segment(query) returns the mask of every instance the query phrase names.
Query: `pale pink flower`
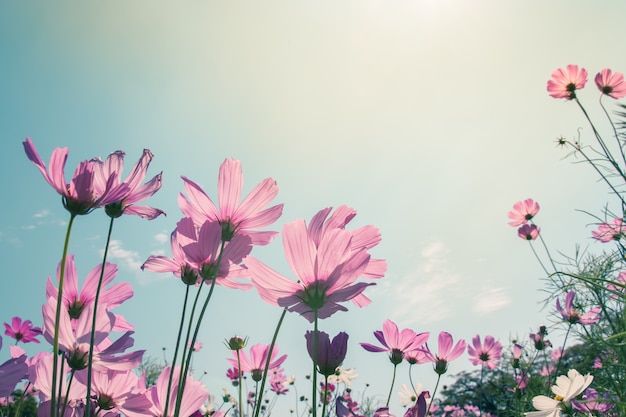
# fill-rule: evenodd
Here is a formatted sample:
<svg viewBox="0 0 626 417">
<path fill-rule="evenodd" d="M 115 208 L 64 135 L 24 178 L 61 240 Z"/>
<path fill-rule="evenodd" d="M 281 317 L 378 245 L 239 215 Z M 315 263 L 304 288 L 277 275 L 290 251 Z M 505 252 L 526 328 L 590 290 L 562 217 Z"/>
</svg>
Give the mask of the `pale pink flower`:
<svg viewBox="0 0 626 417">
<path fill-rule="evenodd" d="M 489 335 L 485 337 L 484 343 L 481 343 L 480 335 L 476 335 L 472 340 L 472 345 L 468 347 L 469 360 L 474 365 L 482 364 L 486 366 L 491 370 L 495 369 L 502 356 L 502 346 L 500 342 L 495 341 L 494 337 Z"/>
<path fill-rule="evenodd" d="M 208 196 L 197 184 L 185 177 L 182 177 L 187 195 L 180 194 L 178 201 L 181 210 L 186 217 L 190 217 L 198 227 L 207 221 L 219 221 L 223 231 L 223 240 L 227 241 L 231 239 L 237 234 L 243 234 L 249 236 L 255 245 L 267 245 L 278 232 L 256 230 L 274 223 L 282 213 L 283 204 L 276 205 L 269 208 L 265 208 L 274 198 L 278 192 L 277 182 L 270 178 L 265 179 L 254 188 L 244 200 L 240 202 L 243 185 L 243 175 L 240 161 L 228 157 L 221 165 L 218 180 L 218 196 L 219 210 Z"/>
<path fill-rule="evenodd" d="M 551 342 L 544 337 L 548 334 L 547 330 L 545 326 L 540 326 L 538 333 L 530 333 L 529 336 L 530 339 L 533 343 L 536 350 L 543 350 L 548 347 L 552 347 Z"/>
<path fill-rule="evenodd" d="M 435 356 L 431 351 L 426 343 L 425 352 L 430 361 L 434 363 L 435 372 L 441 375 L 447 371 L 448 363 L 456 359 L 464 352 L 467 345 L 463 339 L 459 340 L 453 348 L 453 339 L 450 333 L 443 331 L 439 333 L 438 342 L 438 351 Z"/>
<path fill-rule="evenodd" d="M 540 228 L 534 224 L 525 224 L 518 228 L 518 236 L 523 239 L 526 240 L 536 240 L 539 235 L 540 231 Z"/>
<path fill-rule="evenodd" d="M 239 350 L 239 359 L 241 366 L 241 372 L 250 372 L 253 380 L 257 382 L 261 380 L 266 364 L 269 352 L 270 345 L 256 344 L 250 348 L 250 356 L 248 357 L 243 350 Z M 276 358 L 278 354 L 278 347 L 274 345 L 268 369 L 269 370 L 280 367 L 287 357 L 286 354 Z M 226 358 L 234 367 L 238 367 L 237 351 L 233 351 L 234 358 Z"/>
<path fill-rule="evenodd" d="M 148 198 L 158 191 L 161 187 L 162 181 L 162 173 L 158 174 L 149 181 L 141 185 L 153 156 L 149 149 L 144 149 L 142 156 L 134 166 L 126 179 L 121 182 L 121 176 L 123 171 L 125 153 L 119 150 L 109 155 L 104 162 L 95 157 L 91 162 L 95 163 L 94 176 L 94 183 L 97 191 L 105 191 L 109 177 L 116 178 L 113 185 L 115 193 L 119 189 L 123 191 L 123 195 L 113 202 L 106 205 L 105 210 L 108 215 L 115 218 L 125 214 L 132 214 L 151 220 L 164 213 L 162 210 L 146 206 L 138 206 L 134 204 Z"/>
<path fill-rule="evenodd" d="M 10 326 L 8 323 L 4 323 L 5 331 L 5 335 L 6 335 L 16 340 L 16 342 L 20 342 L 27 343 L 31 342 L 40 343 L 40 342 L 37 338 L 42 332 L 41 328 L 33 326 L 30 320 L 21 321 L 23 320 L 19 317 L 13 317 Z"/>
<path fill-rule="evenodd" d="M 580 68 L 576 65 L 569 65 L 564 69 L 558 69 L 553 72 L 551 78 L 547 83 L 547 90 L 550 96 L 556 98 L 562 98 L 570 100 L 575 99 L 576 95 L 575 91 L 584 88 L 587 81 L 587 72 L 584 68 Z"/>
<path fill-rule="evenodd" d="M 148 389 L 143 396 L 151 402 L 151 407 L 147 410 L 144 409 L 142 414 L 151 416 L 172 417 L 174 414 L 179 382 L 180 368 L 176 366 L 173 370 L 169 367 L 165 367 L 161 373 L 156 384 Z M 185 380 L 180 409 L 179 416 L 190 416 L 199 409 L 208 398 L 209 394 L 201 382 L 195 380 L 192 376 L 188 376 Z M 146 401 L 140 397 L 142 396 L 128 397 L 124 404 L 125 410 L 141 410 L 142 401 Z M 165 405 L 167 400 L 168 384 L 170 376 L 170 372 L 173 372 L 172 382 L 167 411 L 165 409 Z"/>
<path fill-rule="evenodd" d="M 254 258 L 249 256 L 244 259 L 244 263 L 261 298 L 270 303 L 297 312 L 311 322 L 317 318 L 322 319 L 327 318 L 338 311 L 348 311 L 341 303 L 351 300 L 360 294 L 369 286 L 376 284 L 369 282 L 356 282 L 363 274 L 369 264 L 370 257 L 365 248 L 356 251 L 352 249 L 352 232 L 338 228 L 333 228 L 324 233 L 317 246 L 302 218 L 285 225 L 283 229 L 283 246 L 287 262 L 299 280 L 297 284 Z"/>
<path fill-rule="evenodd" d="M 26 138 L 23 144 L 27 156 L 38 168 L 46 180 L 62 197 L 64 207 L 74 215 L 82 215 L 87 214 L 93 210 L 119 200 L 128 192 L 128 186 L 114 187 L 118 174 L 113 172 L 106 180 L 102 179 L 100 184 L 96 186 L 95 173 L 96 162 L 90 161 L 83 161 L 78 165 L 70 182 L 66 182 L 64 170 L 68 154 L 68 148 L 55 148 L 51 156 L 48 169 L 40 157 L 30 138 Z"/>
<path fill-rule="evenodd" d="M 547 365 L 549 366 L 543 365 L 542 367 L 538 372 L 540 376 L 546 377 L 550 376 L 555 370 L 555 366 L 551 364 Z"/>
<path fill-rule="evenodd" d="M 112 331 L 115 317 L 104 309 L 98 309 L 96 313 L 96 325 L 93 352 L 93 370 L 104 371 L 108 369 L 124 371 L 131 369 L 139 365 L 144 352 L 143 350 L 127 353 L 122 353 L 135 343 L 131 336 L 134 332 L 126 332 L 113 343 L 108 337 Z M 58 334 L 59 350 L 63 352 L 68 366 L 75 371 L 85 369 L 88 365 L 89 351 L 94 311 L 88 308 L 78 319 L 72 320 L 66 310 L 61 311 L 58 324 Z M 56 298 L 50 297 L 47 303 L 43 305 L 42 311 L 44 320 L 43 335 L 49 343 L 53 343 L 55 324 Z"/>
<path fill-rule="evenodd" d="M 101 263 L 90 270 L 85 279 L 81 290 L 78 289 L 78 276 L 74 256 L 70 254 L 66 258 L 62 305 L 66 310 L 72 320 L 77 320 L 86 309 L 92 309 L 102 269 Z M 114 309 L 133 296 L 132 286 L 126 282 L 112 284 L 118 272 L 117 265 L 110 263 L 105 263 L 100 295 L 98 301 L 98 308 L 103 307 L 107 310 Z M 131 331 L 134 327 L 126 321 L 124 317 L 118 314 L 114 314 L 115 319 L 113 331 Z M 49 277 L 46 283 L 46 298 L 52 297 L 57 298 L 58 290 L 54 285 Z M 56 277 L 56 281 L 59 283 L 61 262 L 58 263 Z"/>
<path fill-rule="evenodd" d="M 601 242 L 605 243 L 609 242 L 613 240 L 619 240 L 623 237 L 626 230 L 626 226 L 621 218 L 615 218 L 612 220 L 612 224 L 608 223 L 601 223 L 598 227 L 598 231 L 592 231 L 592 236 Z"/>
<path fill-rule="evenodd" d="M 566 351 L 559 347 L 560 348 L 553 349 L 550 353 L 550 355 L 553 361 L 557 362 L 558 361 L 562 358 L 566 356 Z"/>
<path fill-rule="evenodd" d="M 540 205 L 531 198 L 525 200 L 517 202 L 513 205 L 513 209 L 508 213 L 508 218 L 512 220 L 508 224 L 515 227 L 525 224 L 529 221 L 536 216 L 540 209 Z"/>
<path fill-rule="evenodd" d="M 605 68 L 598 73 L 595 77 L 595 82 L 599 90 L 604 94 L 616 99 L 622 98 L 626 96 L 626 83 L 623 74 L 619 72 L 613 72 L 609 69 Z"/>
<path fill-rule="evenodd" d="M 617 279 L 612 282 L 607 284 L 607 290 L 611 291 L 610 297 L 617 298 L 626 291 L 626 271 L 621 271 L 618 275 Z"/>
<path fill-rule="evenodd" d="M 195 285 L 203 282 L 210 284 L 212 279 L 216 277 L 216 284 L 231 288 L 248 289 L 252 286 L 247 282 L 240 282 L 235 279 L 241 277 L 243 268 L 238 265 L 242 260 L 252 249 L 250 236 L 236 235 L 229 241 L 222 242 L 222 228 L 217 221 L 203 223 L 198 229 L 191 218 L 183 218 L 177 224 L 176 229 L 172 232 L 170 241 L 173 258 L 160 255 L 149 257 L 141 268 L 156 272 L 170 272 L 179 277 L 186 285 Z M 224 247 L 220 255 L 223 242 Z"/>
<path fill-rule="evenodd" d="M 401 363 L 404 358 L 405 353 L 416 349 L 425 344 L 429 337 L 430 333 L 426 332 L 416 334 L 413 330 L 406 328 L 399 332 L 398 326 L 392 320 L 385 320 L 382 331 L 378 330 L 374 331 L 374 335 L 382 347 L 363 342 L 359 344 L 366 350 L 370 352 L 388 352 L 390 361 L 395 365 Z"/>
<path fill-rule="evenodd" d="M 589 311 L 583 314 L 582 314 L 572 306 L 576 295 L 575 291 L 570 291 L 566 294 L 565 301 L 565 306 L 562 307 L 558 298 L 556 302 L 556 310 L 562 315 L 563 319 L 572 324 L 577 324 L 587 325 L 597 323 L 600 319 L 600 315 L 601 307 L 599 306 L 594 307 Z"/>
<path fill-rule="evenodd" d="M 91 395 L 96 398 L 97 408 L 111 412 L 121 412 L 128 417 L 132 417 L 134 414 L 132 410 L 126 411 L 124 406 L 127 399 L 139 393 L 139 388 L 141 384 L 138 377 L 133 370 L 117 371 L 108 369 L 100 372 L 93 372 L 91 383 Z M 84 371 L 75 373 L 76 380 L 86 388 L 87 378 L 87 373 Z M 145 400 L 144 405 L 150 407 L 150 403 Z"/>
</svg>

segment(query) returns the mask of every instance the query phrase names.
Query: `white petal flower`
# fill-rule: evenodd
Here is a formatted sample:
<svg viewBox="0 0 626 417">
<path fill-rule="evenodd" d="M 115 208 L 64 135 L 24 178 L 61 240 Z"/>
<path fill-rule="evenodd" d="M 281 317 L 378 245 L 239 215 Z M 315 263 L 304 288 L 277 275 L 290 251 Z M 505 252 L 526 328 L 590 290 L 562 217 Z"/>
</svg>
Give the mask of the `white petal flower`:
<svg viewBox="0 0 626 417">
<path fill-rule="evenodd" d="M 567 376 L 562 375 L 557 378 L 556 383 L 552 388 L 555 398 L 551 398 L 546 396 L 538 396 L 533 398 L 533 405 L 538 411 L 524 413 L 528 417 L 557 417 L 561 416 L 561 411 L 562 405 L 568 403 L 579 395 L 590 385 L 593 380 L 593 376 L 588 374 L 584 376 L 574 369 L 570 369 Z"/>
</svg>

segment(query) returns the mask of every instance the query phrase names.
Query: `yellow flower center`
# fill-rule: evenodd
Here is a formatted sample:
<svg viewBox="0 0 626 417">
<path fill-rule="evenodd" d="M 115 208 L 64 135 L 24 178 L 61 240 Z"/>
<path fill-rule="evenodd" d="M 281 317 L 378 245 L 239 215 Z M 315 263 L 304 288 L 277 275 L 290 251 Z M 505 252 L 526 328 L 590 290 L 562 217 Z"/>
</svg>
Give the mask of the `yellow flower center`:
<svg viewBox="0 0 626 417">
<path fill-rule="evenodd" d="M 556 395 L 554 398 L 555 400 L 561 402 L 559 401 L 563 401 L 564 397 L 560 396 L 561 395 Z"/>
</svg>

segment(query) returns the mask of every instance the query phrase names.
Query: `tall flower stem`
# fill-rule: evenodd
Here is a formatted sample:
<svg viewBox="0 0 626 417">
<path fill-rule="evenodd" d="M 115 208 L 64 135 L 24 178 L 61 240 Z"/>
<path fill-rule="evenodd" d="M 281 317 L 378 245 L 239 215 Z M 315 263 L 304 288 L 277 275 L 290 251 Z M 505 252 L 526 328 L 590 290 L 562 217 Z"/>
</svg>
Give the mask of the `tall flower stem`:
<svg viewBox="0 0 626 417">
<path fill-rule="evenodd" d="M 207 278 L 212 280 L 209 292 L 198 317 L 194 333 L 189 345 L 186 357 L 183 357 L 184 366 L 181 366 L 181 377 L 179 381 L 179 387 L 176 402 L 175 417 L 179 416 L 184 391 L 187 377 L 189 373 L 190 365 L 194 347 L 204 315 L 210 301 L 215 287 L 225 245 L 226 241 L 222 240 L 214 272 Z M 189 322 L 190 324 L 189 330 L 193 319 L 193 309 Z M 205 279 L 203 276 L 203 281 L 199 284 L 201 289 Z M 195 309 L 195 301 L 194 303 L 194 311 Z"/>
<path fill-rule="evenodd" d="M 313 366 L 312 383 L 313 387 L 312 392 L 312 413 L 313 417 L 317 417 L 317 368 L 318 346 L 319 342 L 318 333 L 318 312 L 316 308 L 314 311 L 314 324 L 313 347 Z"/>
<path fill-rule="evenodd" d="M 106 266 L 106 262 L 115 218 L 111 216 L 104 251 L 100 274 L 93 304 L 93 314 L 89 350 L 87 373 L 87 387 L 85 411 L 84 416 L 90 416 L 91 400 L 90 402 L 91 392 L 92 371 L 93 359 L 93 354 L 95 341 L 96 327 L 96 316 L 103 279 Z"/>
<path fill-rule="evenodd" d="M 569 323 L 563 343 L 559 357 L 557 363 L 554 374 L 554 380 L 555 382 L 558 374 L 559 376 L 559 370 L 561 362 L 565 352 L 565 348 L 568 336 L 570 332 L 572 325 L 573 324 Z"/>
<path fill-rule="evenodd" d="M 326 412 L 326 408 L 328 400 L 328 395 L 327 397 L 328 389 L 328 377 L 326 374 L 324 377 L 324 390 L 323 395 L 324 395 L 323 399 L 322 412 L 321 417 L 325 417 Z"/>
<path fill-rule="evenodd" d="M 185 295 L 179 327 L 175 349 L 174 354 L 172 361 L 172 365 L 169 377 L 168 384 L 166 400 L 165 408 L 164 409 L 167 416 L 169 406 L 171 389 L 173 380 L 174 368 L 175 363 L 176 364 L 178 352 L 180 347 L 181 337 L 184 326 L 184 322 L 186 313 L 186 309 L 188 301 L 189 291 L 190 285 L 186 285 Z"/>
<path fill-rule="evenodd" d="M 427 409 L 426 416 L 428 416 L 430 412 L 430 409 L 435 397 L 441 377 L 441 374 L 438 374 L 438 375 L 435 387 L 433 391 L 433 393 L 430 399 L 430 401 Z"/>
<path fill-rule="evenodd" d="M 605 95 L 601 95 L 599 101 L 600 106 L 605 114 L 612 129 L 619 149 L 622 157 L 622 160 L 626 166 L 626 155 L 624 152 L 623 146 L 620 142 L 618 133 L 614 123 L 604 105 L 602 101 L 603 96 Z"/>
<path fill-rule="evenodd" d="M 397 364 L 394 363 L 393 374 L 392 380 L 388 396 L 386 403 L 386 408 L 387 406 L 388 408 L 393 389 L 395 383 L 397 368 Z"/>
<path fill-rule="evenodd" d="M 254 408 L 254 417 L 258 417 L 260 412 L 262 396 L 263 394 L 266 381 L 273 351 L 283 321 L 287 311 L 288 310 L 284 309 L 280 317 L 274 332 L 272 340 L 268 351 L 262 379 L 260 393 Z"/>
<path fill-rule="evenodd" d="M 239 416 L 243 415 L 242 414 L 241 412 L 242 410 L 242 393 L 243 389 L 242 384 L 241 361 L 241 355 L 240 353 L 241 349 L 239 349 L 235 352 L 237 352 L 237 368 L 238 390 L 238 396 L 239 412 Z"/>
<path fill-rule="evenodd" d="M 72 227 L 76 214 L 71 213 L 66 233 L 64 244 L 59 277 L 59 282 L 57 300 L 53 346 L 53 363 L 51 387 L 50 417 L 54 417 L 58 414 L 56 404 L 56 391 L 58 367 L 59 345 L 59 326 L 61 310 L 62 306 L 63 286 L 65 274 L 66 260 L 68 249 L 70 236 Z"/>
</svg>

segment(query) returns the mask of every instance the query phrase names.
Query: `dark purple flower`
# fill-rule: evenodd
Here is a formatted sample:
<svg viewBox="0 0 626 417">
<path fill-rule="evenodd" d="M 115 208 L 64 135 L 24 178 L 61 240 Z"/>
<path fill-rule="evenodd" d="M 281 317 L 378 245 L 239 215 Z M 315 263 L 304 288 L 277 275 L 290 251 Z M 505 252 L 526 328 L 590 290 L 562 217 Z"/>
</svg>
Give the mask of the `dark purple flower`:
<svg viewBox="0 0 626 417">
<path fill-rule="evenodd" d="M 348 334 L 344 332 L 338 333 L 331 342 L 328 334 L 321 331 L 317 331 L 318 338 L 317 347 L 317 353 L 315 352 L 314 343 L 315 332 L 311 331 L 307 331 L 305 335 L 307 343 L 307 348 L 309 355 L 317 364 L 318 372 L 325 376 L 329 376 L 335 374 L 336 369 L 340 366 L 345 358 L 347 351 Z"/>
</svg>

